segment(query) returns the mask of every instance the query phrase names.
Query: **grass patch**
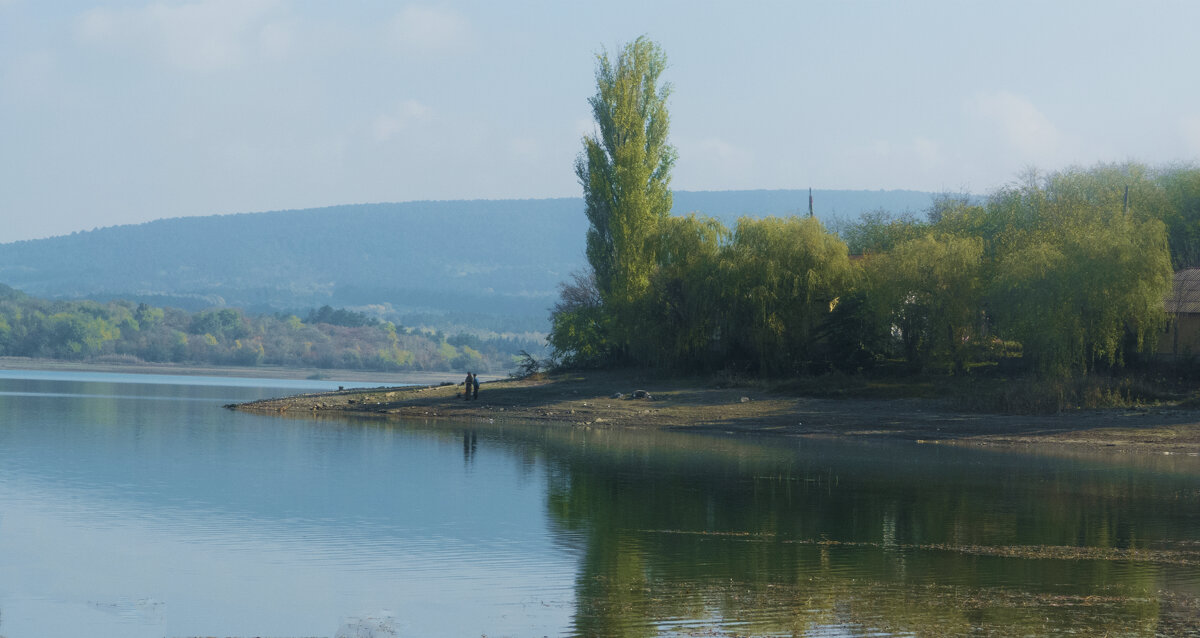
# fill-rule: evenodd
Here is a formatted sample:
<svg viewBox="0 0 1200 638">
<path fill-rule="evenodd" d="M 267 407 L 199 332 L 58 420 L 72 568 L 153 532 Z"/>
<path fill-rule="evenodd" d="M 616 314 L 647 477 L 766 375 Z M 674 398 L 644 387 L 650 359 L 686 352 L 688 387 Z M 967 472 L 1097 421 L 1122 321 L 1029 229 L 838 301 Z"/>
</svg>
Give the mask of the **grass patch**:
<svg viewBox="0 0 1200 638">
<path fill-rule="evenodd" d="M 1135 376 L 1112 376 L 1090 375 L 1083 377 L 1064 378 L 1026 377 L 973 380 L 949 395 L 954 406 L 965 410 L 1006 414 L 1053 414 L 1075 409 L 1138 408 L 1178 401 L 1178 391 L 1167 382 Z"/>
</svg>

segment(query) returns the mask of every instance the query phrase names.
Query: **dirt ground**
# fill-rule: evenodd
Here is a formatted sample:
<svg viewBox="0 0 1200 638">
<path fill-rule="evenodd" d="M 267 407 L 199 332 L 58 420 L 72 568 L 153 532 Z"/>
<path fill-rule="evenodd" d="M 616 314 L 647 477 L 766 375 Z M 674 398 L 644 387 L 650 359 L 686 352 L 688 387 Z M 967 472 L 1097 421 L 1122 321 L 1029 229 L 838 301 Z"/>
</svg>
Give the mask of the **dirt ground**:
<svg viewBox="0 0 1200 638">
<path fill-rule="evenodd" d="M 444 385 L 332 392 L 258 401 L 229 407 L 245 411 L 292 414 L 310 412 L 358 414 L 404 418 L 433 418 L 551 422 L 584 427 L 658 428 L 847 438 L 866 437 L 898 438 L 941 444 L 1112 449 L 1126 451 L 1200 455 L 1200 410 L 1165 408 L 1078 411 L 1046 416 L 1017 416 L 967 413 L 951 410 L 935 399 L 834 399 L 801 397 L 747 387 L 722 388 L 684 379 L 657 379 L 644 373 L 590 372 L 561 374 L 539 379 L 503 380 L 482 383 L 478 400 L 462 400 L 462 386 L 447 380 Z M 649 397 L 632 398 L 637 391 L 644 391 Z"/>
</svg>

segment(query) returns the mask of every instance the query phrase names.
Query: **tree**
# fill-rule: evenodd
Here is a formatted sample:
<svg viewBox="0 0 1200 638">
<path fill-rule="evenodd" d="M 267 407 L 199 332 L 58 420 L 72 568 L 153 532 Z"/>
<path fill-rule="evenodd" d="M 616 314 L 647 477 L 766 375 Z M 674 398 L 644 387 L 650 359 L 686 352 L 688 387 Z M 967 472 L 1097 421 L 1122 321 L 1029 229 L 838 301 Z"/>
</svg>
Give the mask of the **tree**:
<svg viewBox="0 0 1200 638">
<path fill-rule="evenodd" d="M 721 341 L 728 357 L 746 357 L 746 363 L 765 373 L 793 372 L 801 362 L 813 360 L 815 332 L 835 306 L 839 296 L 848 289 L 852 274 L 846 246 L 837 236 L 826 231 L 817 219 L 800 217 L 755 219 L 744 217 L 739 219 L 731 241 L 723 255 L 721 300 L 727 314 Z"/>
<path fill-rule="evenodd" d="M 1150 345 L 1164 319 L 1163 300 L 1171 287 L 1172 271 L 1165 220 L 1171 219 L 1171 201 L 1138 164 L 1100 165 L 1086 171 L 1076 169 L 1043 176 L 1031 174 L 1022 185 L 1006 188 L 992 196 L 987 208 L 994 234 L 990 240 L 996 260 L 989 298 L 998 333 L 1022 343 L 1023 355 L 1032 369 L 1049 374 L 1087 373 L 1099 364 L 1121 364 L 1127 356 Z"/>
<path fill-rule="evenodd" d="M 603 311 L 594 273 L 590 271 L 572 273 L 572 283 L 560 283 L 560 300 L 552 310 L 552 327 L 547 339 L 552 349 L 554 359 L 568 365 L 589 367 L 600 365 L 610 358 L 608 333 L 609 327 Z"/>
<path fill-rule="evenodd" d="M 717 219 L 692 215 L 668 218 L 662 225 L 659 265 L 654 274 L 641 313 L 645 325 L 637 331 L 641 338 L 638 350 L 643 356 L 643 362 L 658 365 L 680 366 L 690 369 L 707 367 L 716 354 L 714 347 L 719 339 L 723 313 L 720 273 L 721 254 L 731 234 Z"/>
<path fill-rule="evenodd" d="M 1005 334 L 1021 342 L 1030 366 L 1040 372 L 1054 374 L 1086 373 L 1098 363 L 1121 364 L 1131 345 L 1134 351 L 1150 345 L 1164 321 L 1163 301 L 1171 286 L 1171 268 L 1163 224 L 1156 220 L 1136 221 L 1120 216 L 1107 221 L 1092 221 L 1055 240 L 1037 242 L 1006 255 L 999 264 L 991 295 L 998 327 Z"/>
<path fill-rule="evenodd" d="M 204 311 L 193 317 L 188 328 L 188 333 L 196 335 L 209 334 L 228 340 L 244 338 L 249 334 L 248 322 L 239 309 L 227 308 L 223 309 Z"/>
<path fill-rule="evenodd" d="M 670 174 L 676 158 L 675 149 L 667 143 L 669 120 L 666 103 L 672 87 L 658 81 L 666 66 L 666 56 L 658 45 L 643 36 L 624 46 L 613 65 L 606 53 L 598 54 L 596 75 L 597 91 L 590 101 L 597 131 L 583 138 L 584 147 L 574 166 L 584 191 L 585 209 L 590 225 L 587 235 L 587 257 L 592 268 L 605 313 L 615 319 L 615 334 L 608 335 L 618 352 L 626 350 L 634 306 L 648 288 L 658 252 L 659 224 L 669 216 L 672 205 Z"/>
<path fill-rule="evenodd" d="M 886 252 L 901 242 L 921 236 L 927 232 L 927 226 L 908 213 L 896 215 L 882 209 L 864 211 L 856 221 L 850 222 L 842 220 L 837 223 L 837 231 L 848 247 L 850 254 L 860 255 Z"/>
<path fill-rule="evenodd" d="M 934 359 L 951 365 L 956 372 L 964 370 L 967 362 L 965 346 L 980 335 L 982 290 L 982 240 L 974 237 L 948 236 L 926 236 L 906 241 L 870 262 L 873 299 L 879 304 L 898 333 L 906 360 L 919 368 Z"/>
<path fill-rule="evenodd" d="M 1168 168 L 1160 172 L 1155 180 L 1170 203 L 1169 214 L 1162 219 L 1167 227 L 1173 264 L 1177 269 L 1200 267 L 1200 169 L 1193 166 L 1178 166 Z"/>
</svg>

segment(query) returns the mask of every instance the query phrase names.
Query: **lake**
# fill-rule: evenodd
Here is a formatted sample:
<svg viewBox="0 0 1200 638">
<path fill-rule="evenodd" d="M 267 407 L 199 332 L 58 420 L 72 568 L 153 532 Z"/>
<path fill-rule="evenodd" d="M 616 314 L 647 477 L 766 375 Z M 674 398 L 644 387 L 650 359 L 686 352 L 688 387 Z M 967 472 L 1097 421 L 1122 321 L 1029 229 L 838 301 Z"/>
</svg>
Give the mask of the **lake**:
<svg viewBox="0 0 1200 638">
<path fill-rule="evenodd" d="M 1043 455 L 891 442 L 869 443 L 774 437 L 761 438 L 474 423 L 281 418 L 228 411 L 222 404 L 355 384 L 164 376 L 0 371 L 0 635 L 9 638 L 74 636 L 680 636 L 1200 635 L 1200 457 L 1185 455 Z"/>
</svg>

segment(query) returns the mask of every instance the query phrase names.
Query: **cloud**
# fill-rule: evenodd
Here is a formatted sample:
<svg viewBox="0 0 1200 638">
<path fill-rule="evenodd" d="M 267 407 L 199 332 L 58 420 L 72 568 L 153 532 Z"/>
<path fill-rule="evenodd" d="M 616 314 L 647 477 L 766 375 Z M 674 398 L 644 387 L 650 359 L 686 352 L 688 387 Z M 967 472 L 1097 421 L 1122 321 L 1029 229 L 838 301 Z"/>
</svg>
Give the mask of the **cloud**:
<svg viewBox="0 0 1200 638">
<path fill-rule="evenodd" d="M 722 139 L 711 137 L 700 140 L 691 151 L 697 153 L 708 159 L 707 161 L 726 171 L 737 173 L 751 168 L 752 162 L 752 156 L 749 152 Z"/>
<path fill-rule="evenodd" d="M 429 120 L 432 115 L 432 110 L 427 106 L 419 101 L 410 99 L 400 103 L 398 108 L 389 113 L 381 114 L 374 119 L 371 128 L 372 138 L 378 143 L 383 143 L 389 141 L 403 131 L 413 126 Z"/>
<path fill-rule="evenodd" d="M 100 8 L 90 10 L 79 16 L 76 22 L 76 35 L 83 42 L 94 45 L 128 49 L 159 59 L 171 66 L 189 71 L 210 72 L 236 67 L 257 53 L 278 56 L 290 45 L 285 27 L 273 24 L 270 19 L 281 5 L 278 0 L 201 0 L 183 4 L 155 3 L 139 8 L 117 10 Z"/>
<path fill-rule="evenodd" d="M 403 51 L 416 52 L 426 52 L 443 51 L 467 46 L 472 41 L 472 30 L 467 20 L 456 11 L 420 5 L 406 5 L 391 21 L 388 35 L 393 45 Z"/>
<path fill-rule="evenodd" d="M 975 113 L 996 128 L 1004 142 L 1023 156 L 1028 162 L 1055 161 L 1061 159 L 1066 153 L 1064 136 L 1051 120 L 1035 107 L 1028 98 L 1005 91 L 975 95 L 971 106 Z"/>
</svg>

